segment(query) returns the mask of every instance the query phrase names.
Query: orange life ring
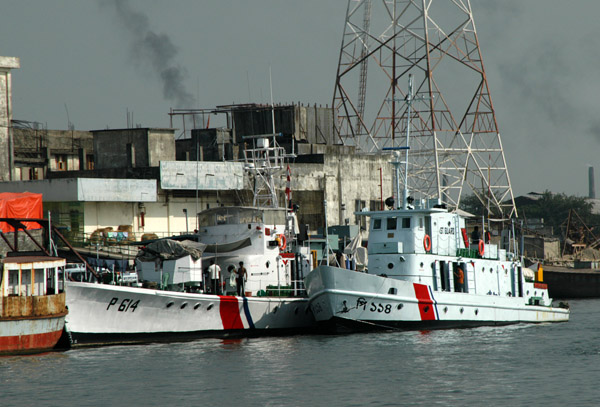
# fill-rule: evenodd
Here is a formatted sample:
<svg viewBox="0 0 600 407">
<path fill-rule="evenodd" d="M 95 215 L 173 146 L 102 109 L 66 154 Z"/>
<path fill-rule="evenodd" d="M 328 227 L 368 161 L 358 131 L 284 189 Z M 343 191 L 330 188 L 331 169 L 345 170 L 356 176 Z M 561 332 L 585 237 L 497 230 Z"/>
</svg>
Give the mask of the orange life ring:
<svg viewBox="0 0 600 407">
<path fill-rule="evenodd" d="M 480 256 L 482 256 L 484 255 L 485 245 L 483 241 L 481 240 L 480 239 L 478 246 L 478 252 Z"/>
<path fill-rule="evenodd" d="M 286 238 L 284 234 L 280 234 L 279 237 L 279 246 L 280 250 L 285 250 L 287 245 L 286 242 L 287 244 Z"/>
<path fill-rule="evenodd" d="M 486 239 L 485 243 L 490 243 L 491 239 L 491 234 L 488 230 L 486 233 L 485 231 L 485 239 Z"/>
<path fill-rule="evenodd" d="M 431 250 L 431 240 L 430 236 L 426 234 L 423 242 L 425 251 L 428 252 Z"/>
</svg>

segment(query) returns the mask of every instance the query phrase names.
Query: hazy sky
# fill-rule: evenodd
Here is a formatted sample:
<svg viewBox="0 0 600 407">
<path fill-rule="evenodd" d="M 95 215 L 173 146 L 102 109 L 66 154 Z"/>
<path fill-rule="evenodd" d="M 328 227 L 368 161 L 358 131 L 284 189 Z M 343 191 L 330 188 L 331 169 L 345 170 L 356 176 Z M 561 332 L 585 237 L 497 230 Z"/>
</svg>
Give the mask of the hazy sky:
<svg viewBox="0 0 600 407">
<path fill-rule="evenodd" d="M 133 113 L 134 122 L 146 127 L 170 127 L 168 110 L 173 106 L 209 108 L 221 104 L 270 101 L 269 70 L 271 66 L 275 102 L 331 105 L 347 0 L 254 0 L 250 2 L 226 0 L 130 0 L 126 1 L 106 0 L 4 0 L 0 9 L 0 55 L 20 57 L 21 68 L 13 72 L 13 118 L 44 123 L 50 129 L 67 129 L 68 119 L 79 130 L 127 127 L 127 110 Z M 596 166 L 596 179 L 600 180 L 600 112 L 598 108 L 600 57 L 596 44 L 600 29 L 597 19 L 600 7 L 596 0 L 580 0 L 569 2 L 554 0 L 471 0 L 489 84 L 515 195 L 546 190 L 584 196 L 588 193 L 588 165 Z M 150 32 L 151 41 L 140 42 Z"/>
</svg>

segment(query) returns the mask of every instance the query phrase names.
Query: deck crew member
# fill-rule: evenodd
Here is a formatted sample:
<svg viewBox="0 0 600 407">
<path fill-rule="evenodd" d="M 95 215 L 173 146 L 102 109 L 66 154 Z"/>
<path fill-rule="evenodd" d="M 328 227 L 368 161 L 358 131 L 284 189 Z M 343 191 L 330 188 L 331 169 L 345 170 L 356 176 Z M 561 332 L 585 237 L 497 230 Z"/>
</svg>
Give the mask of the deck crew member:
<svg viewBox="0 0 600 407">
<path fill-rule="evenodd" d="M 247 271 L 244 266 L 244 265 L 243 261 L 239 262 L 239 267 L 237 270 L 236 284 L 237 286 L 237 295 L 240 296 L 244 296 L 245 294 L 245 283 L 247 279 Z"/>
<path fill-rule="evenodd" d="M 480 235 L 479 231 L 478 226 L 475 226 L 471 234 L 471 245 L 475 247 L 477 247 L 481 238 Z"/>
<path fill-rule="evenodd" d="M 461 266 L 456 267 L 456 268 L 454 272 L 455 284 L 455 291 L 458 292 L 464 292 L 464 273 Z"/>
<path fill-rule="evenodd" d="M 220 288 L 221 270 L 220 266 L 215 263 L 214 259 L 210 259 L 210 265 L 208 268 L 211 280 L 211 284 L 212 294 L 216 295 L 220 295 Z"/>
</svg>

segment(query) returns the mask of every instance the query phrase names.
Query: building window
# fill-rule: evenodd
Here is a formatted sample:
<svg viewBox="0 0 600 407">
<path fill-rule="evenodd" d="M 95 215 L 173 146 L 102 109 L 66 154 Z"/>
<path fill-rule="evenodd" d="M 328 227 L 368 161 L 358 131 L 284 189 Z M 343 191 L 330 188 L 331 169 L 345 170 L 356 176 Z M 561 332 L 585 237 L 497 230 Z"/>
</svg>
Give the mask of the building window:
<svg viewBox="0 0 600 407">
<path fill-rule="evenodd" d="M 38 169 L 34 168 L 29 168 L 29 180 L 35 180 L 39 179 L 39 176 Z"/>
<path fill-rule="evenodd" d="M 58 155 L 55 157 L 56 165 L 56 170 L 59 171 L 66 171 L 67 169 L 67 163 L 66 156 L 64 155 Z"/>
<path fill-rule="evenodd" d="M 382 210 L 382 204 L 380 200 L 370 200 L 370 211 L 377 211 Z"/>
<path fill-rule="evenodd" d="M 373 230 L 380 230 L 381 228 L 381 219 L 377 218 L 375 219 L 373 219 Z"/>
<path fill-rule="evenodd" d="M 361 212 L 364 207 L 365 209 L 366 205 L 366 201 L 362 200 L 355 200 L 355 212 Z M 356 221 L 361 229 L 366 229 L 366 217 L 364 216 L 355 216 L 356 220 Z"/>
</svg>

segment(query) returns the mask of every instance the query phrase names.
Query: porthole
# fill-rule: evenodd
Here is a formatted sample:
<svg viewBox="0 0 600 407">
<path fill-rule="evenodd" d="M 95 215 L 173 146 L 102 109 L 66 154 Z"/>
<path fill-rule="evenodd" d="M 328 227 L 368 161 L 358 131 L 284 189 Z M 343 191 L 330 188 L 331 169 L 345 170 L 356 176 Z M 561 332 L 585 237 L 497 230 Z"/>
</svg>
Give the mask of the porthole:
<svg viewBox="0 0 600 407">
<path fill-rule="evenodd" d="M 266 264 L 266 265 L 267 270 L 270 266 L 270 261 L 267 261 Z"/>
<path fill-rule="evenodd" d="M 490 268 L 490 273 L 493 273 L 493 268 Z"/>
<path fill-rule="evenodd" d="M 403 304 L 401 303 L 397 305 L 397 309 L 399 310 L 403 308 Z"/>
<path fill-rule="evenodd" d="M 167 302 L 166 308 L 169 308 L 174 305 L 174 302 L 169 302 L 168 304 Z"/>
<path fill-rule="evenodd" d="M 421 269 L 423 267 L 424 265 L 424 264 L 422 261 L 420 264 Z"/>
<path fill-rule="evenodd" d="M 180 307 L 180 309 L 182 309 L 186 308 L 188 304 L 187 303 L 183 303 Z"/>
<path fill-rule="evenodd" d="M 464 311 L 464 308 L 461 307 L 460 310 L 461 315 Z"/>
<path fill-rule="evenodd" d="M 394 264 L 393 263 L 389 263 L 387 267 L 389 268 L 387 269 L 393 269 L 394 268 Z"/>
<path fill-rule="evenodd" d="M 478 315 L 478 311 L 479 312 L 477 308 L 475 311 L 475 315 Z"/>
<path fill-rule="evenodd" d="M 395 295 L 397 294 L 397 288 L 393 287 L 390 287 L 388 291 L 388 294 Z"/>
<path fill-rule="evenodd" d="M 208 305 L 207 309 L 208 311 L 212 309 L 214 305 L 214 303 L 213 305 L 212 303 Z"/>
<path fill-rule="evenodd" d="M 443 311 L 445 312 L 443 313 L 447 313 L 448 311 L 448 307 L 444 307 Z"/>
<path fill-rule="evenodd" d="M 197 303 L 196 305 L 195 303 L 194 310 L 197 310 L 201 305 L 201 303 Z"/>
<path fill-rule="evenodd" d="M 482 272 L 485 272 L 485 268 L 483 266 L 482 268 Z"/>
<path fill-rule="evenodd" d="M 425 306 L 423 310 L 424 310 L 424 311 L 426 314 L 429 310 L 429 306 Z"/>
</svg>

